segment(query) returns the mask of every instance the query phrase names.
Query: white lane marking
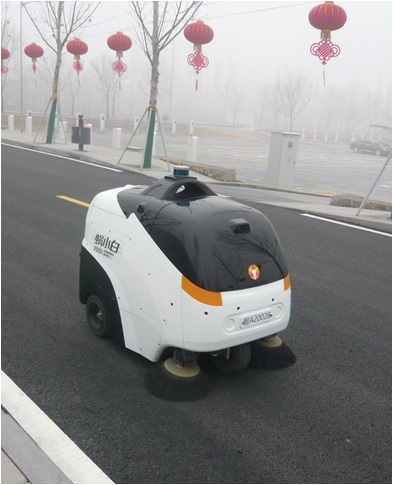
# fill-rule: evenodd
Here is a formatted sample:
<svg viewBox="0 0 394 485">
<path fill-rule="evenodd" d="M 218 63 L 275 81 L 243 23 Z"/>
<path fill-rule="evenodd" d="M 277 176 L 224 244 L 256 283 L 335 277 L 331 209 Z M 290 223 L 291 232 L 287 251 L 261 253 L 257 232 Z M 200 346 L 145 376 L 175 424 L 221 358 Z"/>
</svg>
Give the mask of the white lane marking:
<svg viewBox="0 0 394 485">
<path fill-rule="evenodd" d="M 33 152 L 42 154 L 50 156 L 54 156 L 60 158 L 73 161 L 79 163 L 84 164 L 111 171 L 118 172 L 123 172 L 122 170 L 109 167 L 85 161 L 59 155 L 55 153 L 50 152 L 52 153 L 41 151 L 37 149 L 32 149 L 15 145 L 4 143 L 1 144 L 10 147 Z"/>
<path fill-rule="evenodd" d="M 373 233 L 389 237 L 392 237 L 392 234 L 367 228 L 359 226 L 330 219 L 317 216 L 310 214 L 304 213 L 300 215 L 307 217 L 328 222 L 339 225 L 341 225 L 364 231 Z"/>
<path fill-rule="evenodd" d="M 3 406 L 25 431 L 37 444 L 42 450 L 72 483 L 89 484 L 109 484 L 113 483 L 108 476 L 104 474 L 90 458 L 86 456 L 78 446 L 11 380 L 2 370 L 1 372 L 1 390 L 2 396 L 1 401 Z"/>
</svg>

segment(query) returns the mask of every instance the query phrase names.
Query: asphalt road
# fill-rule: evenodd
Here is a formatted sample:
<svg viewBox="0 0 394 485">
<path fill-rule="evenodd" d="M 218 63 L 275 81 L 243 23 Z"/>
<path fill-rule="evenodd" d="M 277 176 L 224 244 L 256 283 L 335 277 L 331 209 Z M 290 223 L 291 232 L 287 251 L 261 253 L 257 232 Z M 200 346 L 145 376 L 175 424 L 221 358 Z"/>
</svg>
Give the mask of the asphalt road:
<svg viewBox="0 0 394 485">
<path fill-rule="evenodd" d="M 391 483 L 391 238 L 303 217 L 294 211 L 256 204 L 273 222 L 288 258 L 292 281 L 293 308 L 291 326 L 281 335 L 298 357 L 297 363 L 289 369 L 271 372 L 249 369 L 237 375 L 224 375 L 212 368 L 209 372 L 214 382 L 214 390 L 203 400 L 191 403 L 178 403 L 162 401 L 150 395 L 143 386 L 144 374 L 150 363 L 139 356 L 91 333 L 85 321 L 84 307 L 78 301 L 79 250 L 83 234 L 86 208 L 56 198 L 62 195 L 88 202 L 101 190 L 131 183 L 149 183 L 149 179 L 141 175 L 115 172 L 61 158 L 2 146 L 2 369 L 116 483 Z"/>
</svg>

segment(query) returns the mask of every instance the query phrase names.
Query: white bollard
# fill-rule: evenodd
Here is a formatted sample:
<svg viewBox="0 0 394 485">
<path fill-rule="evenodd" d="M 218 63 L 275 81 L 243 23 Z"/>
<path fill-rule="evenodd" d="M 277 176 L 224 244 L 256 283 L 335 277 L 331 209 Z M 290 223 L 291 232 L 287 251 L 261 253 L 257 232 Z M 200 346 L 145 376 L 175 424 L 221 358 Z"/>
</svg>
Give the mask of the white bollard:
<svg viewBox="0 0 394 485">
<path fill-rule="evenodd" d="M 139 117 L 135 116 L 134 119 L 134 132 L 136 132 L 138 126 L 140 119 L 139 121 Z"/>
<path fill-rule="evenodd" d="M 31 135 L 32 133 L 32 118 L 33 117 L 29 116 L 25 118 L 26 134 Z"/>
<path fill-rule="evenodd" d="M 302 130 L 302 135 L 301 139 L 304 140 L 305 140 L 306 136 L 306 130 L 304 127 Z"/>
<path fill-rule="evenodd" d="M 191 136 L 188 138 L 187 149 L 187 155 L 186 160 L 192 162 L 196 162 L 197 154 L 197 147 L 198 137 Z"/>
<path fill-rule="evenodd" d="M 177 123 L 176 119 L 173 119 L 172 123 L 172 127 L 171 136 L 176 136 L 177 130 Z"/>
<path fill-rule="evenodd" d="M 112 144 L 113 148 L 120 149 L 121 147 L 121 133 L 122 129 L 117 127 L 113 128 L 113 142 Z"/>
<path fill-rule="evenodd" d="M 190 121 L 189 130 L 189 135 L 192 137 L 194 134 L 194 121 L 192 120 Z"/>
<path fill-rule="evenodd" d="M 106 115 L 102 114 L 100 116 L 100 132 L 105 132 L 105 116 Z"/>
<path fill-rule="evenodd" d="M 59 138 L 62 139 L 66 142 L 67 140 L 67 121 L 61 121 L 59 127 Z"/>
<path fill-rule="evenodd" d="M 84 126 L 90 129 L 90 144 L 94 143 L 92 141 L 92 124 L 87 124 Z"/>
<path fill-rule="evenodd" d="M 8 115 L 8 131 L 13 132 L 14 130 L 14 115 Z"/>
<path fill-rule="evenodd" d="M 317 129 L 314 129 L 313 137 L 313 141 L 316 141 L 317 139 L 318 132 Z"/>
<path fill-rule="evenodd" d="M 328 133 L 328 130 L 325 131 L 324 141 L 326 141 L 327 143 L 329 135 Z"/>
<path fill-rule="evenodd" d="M 339 140 L 339 131 L 336 131 L 335 134 L 335 142 L 338 142 Z"/>
</svg>

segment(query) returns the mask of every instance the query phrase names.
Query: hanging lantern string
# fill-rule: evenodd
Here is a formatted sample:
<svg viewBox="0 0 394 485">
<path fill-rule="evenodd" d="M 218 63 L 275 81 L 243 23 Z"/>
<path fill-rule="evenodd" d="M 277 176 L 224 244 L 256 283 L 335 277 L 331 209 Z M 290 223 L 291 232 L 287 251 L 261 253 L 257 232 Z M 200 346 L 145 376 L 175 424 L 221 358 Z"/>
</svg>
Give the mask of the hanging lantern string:
<svg viewBox="0 0 394 485">
<path fill-rule="evenodd" d="M 108 47 L 116 52 L 117 61 L 112 63 L 112 69 L 118 74 L 119 78 L 119 90 L 121 90 L 121 85 L 120 78 L 127 70 L 127 65 L 121 60 L 123 56 L 123 52 L 129 50 L 132 45 L 132 40 L 126 35 L 121 32 L 116 32 L 118 33 L 112 35 L 107 39 L 107 43 Z"/>
<path fill-rule="evenodd" d="M 45 50 L 35 43 L 33 43 L 25 47 L 24 51 L 27 56 L 31 58 L 32 62 L 32 69 L 35 76 L 37 69 L 37 59 L 43 55 Z"/>
<path fill-rule="evenodd" d="M 208 67 L 209 61 L 207 57 L 202 54 L 202 45 L 211 42 L 214 37 L 213 29 L 207 25 L 202 21 L 198 21 L 185 27 L 184 32 L 184 36 L 188 41 L 193 43 L 194 52 L 187 57 L 188 64 L 192 66 L 196 73 L 196 92 L 198 89 L 198 75 L 201 69 Z"/>
<path fill-rule="evenodd" d="M 74 59 L 73 66 L 74 70 L 77 72 L 77 76 L 78 87 L 80 87 L 80 79 L 79 74 L 83 69 L 83 65 L 80 60 L 82 55 L 86 54 L 89 50 L 87 43 L 77 38 L 75 38 L 67 43 L 66 46 L 67 51 L 73 55 L 74 55 Z"/>
<path fill-rule="evenodd" d="M 318 57 L 318 59 L 322 61 L 323 67 L 323 81 L 325 86 L 325 72 L 324 67 L 331 58 L 339 56 L 341 51 L 339 46 L 331 42 L 331 31 L 337 30 L 343 27 L 347 21 L 347 17 L 346 13 L 342 7 L 335 5 L 333 1 L 325 1 L 324 3 L 316 6 L 310 11 L 308 16 L 310 24 L 315 28 L 320 30 L 320 36 L 321 40 L 310 47 L 311 54 Z"/>
<path fill-rule="evenodd" d="M 10 57 L 10 53 L 7 48 L 1 47 L 1 75 L 6 74 L 8 71 L 8 67 L 4 65 L 3 61 L 7 59 Z"/>
</svg>

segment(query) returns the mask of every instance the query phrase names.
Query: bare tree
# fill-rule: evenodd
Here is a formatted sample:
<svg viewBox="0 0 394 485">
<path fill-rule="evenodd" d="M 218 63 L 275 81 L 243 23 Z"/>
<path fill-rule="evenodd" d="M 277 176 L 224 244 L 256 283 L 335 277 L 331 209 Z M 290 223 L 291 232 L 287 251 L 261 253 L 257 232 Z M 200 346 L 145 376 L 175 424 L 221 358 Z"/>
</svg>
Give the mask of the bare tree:
<svg viewBox="0 0 394 485">
<path fill-rule="evenodd" d="M 99 2 L 82 2 L 78 1 L 68 2 L 62 1 L 56 2 L 48 1 L 40 2 L 40 9 L 37 13 L 35 1 L 28 9 L 26 3 L 22 3 L 30 19 L 44 42 L 56 55 L 56 61 L 53 78 L 51 100 L 52 104 L 49 117 L 46 141 L 46 143 L 52 143 L 54 134 L 55 120 L 58 99 L 59 79 L 63 50 L 71 35 L 78 32 L 84 24 L 91 21 L 92 16 L 99 6 Z"/>
<path fill-rule="evenodd" d="M 232 124 L 235 125 L 239 122 L 241 108 L 244 104 L 244 100 L 243 96 L 244 92 L 243 86 L 241 82 L 232 80 L 231 77 L 227 77 L 225 89 L 228 106 L 231 113 L 232 120 Z"/>
<path fill-rule="evenodd" d="M 320 103 L 321 108 L 319 111 L 321 114 L 323 125 L 325 130 L 328 130 L 332 121 L 333 116 L 338 110 L 339 104 L 340 92 L 338 87 L 334 85 L 335 86 L 328 86 L 324 88 L 322 95 L 320 99 L 321 105 Z"/>
<path fill-rule="evenodd" d="M 69 115 L 74 115 L 75 108 L 76 102 L 78 96 L 86 85 L 86 78 L 83 76 L 77 76 L 70 64 L 68 65 L 63 65 L 61 70 L 62 74 L 61 79 L 69 81 L 67 82 L 60 82 L 60 93 L 67 93 L 71 100 L 69 111 Z"/>
<path fill-rule="evenodd" d="M 10 57 L 8 61 L 12 59 L 12 55 L 15 50 L 16 41 L 17 41 L 14 29 L 11 24 L 9 20 L 8 11 L 8 6 L 7 2 L 2 2 L 1 7 L 1 46 L 7 48 L 10 53 Z M 4 107 L 4 92 L 7 86 L 15 82 L 15 76 L 9 76 L 9 72 L 7 72 L 1 76 L 1 109 L 3 113 Z"/>
<path fill-rule="evenodd" d="M 117 78 L 113 78 L 113 73 L 109 71 L 108 66 L 111 65 L 112 59 L 110 55 L 104 54 L 99 57 L 97 57 L 91 61 L 91 66 L 95 75 L 95 85 L 99 91 L 103 93 L 105 101 L 106 117 L 109 118 L 110 108 L 110 101 L 112 101 L 112 116 L 114 116 L 114 112 L 115 98 L 119 93 L 118 82 Z"/>
<path fill-rule="evenodd" d="M 340 96 L 342 114 L 346 130 L 348 134 L 353 128 L 356 121 L 360 120 L 362 112 L 363 104 L 363 100 L 364 96 L 363 89 L 358 81 L 353 81 L 346 89 L 341 92 L 341 98 Z"/>
<path fill-rule="evenodd" d="M 290 132 L 293 128 L 293 123 L 314 97 L 316 93 L 317 86 L 307 80 L 305 76 L 300 73 L 296 74 L 289 73 L 279 80 L 277 84 L 273 87 L 271 102 L 271 104 L 276 111 L 289 119 L 289 125 Z"/>
<path fill-rule="evenodd" d="M 369 127 L 378 121 L 383 119 L 384 107 L 384 100 L 383 96 L 380 91 L 372 91 L 368 90 L 365 97 L 365 106 L 367 122 Z"/>
<path fill-rule="evenodd" d="M 133 1 L 131 4 L 131 13 L 138 26 L 136 30 L 137 37 L 151 66 L 150 98 L 149 99 L 149 118 L 147 138 L 145 147 L 143 168 L 150 168 L 152 157 L 153 139 L 157 108 L 158 89 L 159 79 L 159 60 L 161 51 L 165 48 L 182 32 L 184 28 L 197 12 L 203 3 L 202 1 L 184 2 L 157 2 L 159 1 L 147 2 Z"/>
<path fill-rule="evenodd" d="M 270 100 L 271 94 L 271 87 L 267 84 L 262 84 L 264 85 L 259 84 L 256 88 L 256 94 L 251 104 L 252 106 L 252 110 L 258 111 L 259 121 L 259 126 L 261 130 L 263 127 L 263 116 L 266 110 Z"/>
</svg>

